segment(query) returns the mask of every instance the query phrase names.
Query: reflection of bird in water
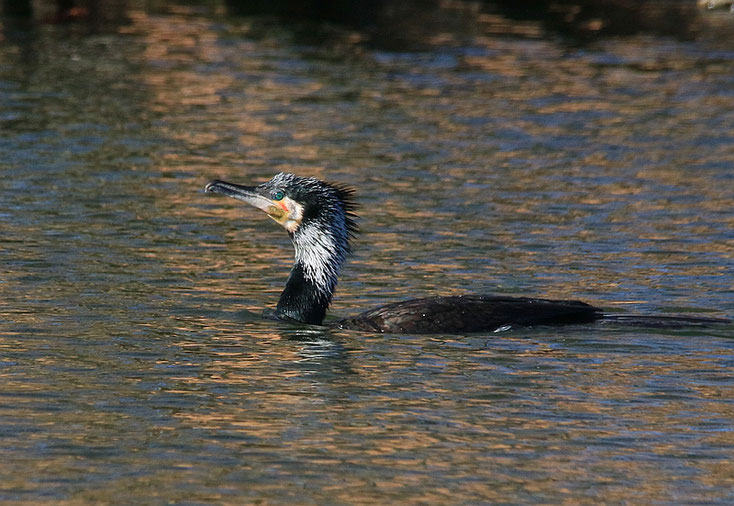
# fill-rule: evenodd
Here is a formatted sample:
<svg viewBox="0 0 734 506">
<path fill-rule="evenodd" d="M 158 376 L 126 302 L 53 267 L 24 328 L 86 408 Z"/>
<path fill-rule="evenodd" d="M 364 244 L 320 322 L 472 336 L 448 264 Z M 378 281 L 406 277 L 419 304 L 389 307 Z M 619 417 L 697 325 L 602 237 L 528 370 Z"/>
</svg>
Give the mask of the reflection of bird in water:
<svg viewBox="0 0 734 506">
<path fill-rule="evenodd" d="M 275 316 L 281 319 L 316 325 L 322 324 L 336 286 L 341 267 L 350 251 L 350 240 L 357 231 L 353 190 L 347 187 L 281 172 L 266 183 L 251 187 L 215 180 L 207 184 L 206 191 L 220 193 L 243 201 L 263 211 L 287 230 L 295 247 L 295 262 L 275 310 Z M 699 325 L 727 320 L 649 316 L 604 315 L 598 308 L 579 301 L 554 300 L 475 295 L 415 299 L 386 305 L 336 322 L 336 327 L 376 332 L 409 333 L 463 333 L 495 330 L 507 327 L 588 323 L 600 320 L 623 322 L 634 325 L 660 326 Z"/>
</svg>

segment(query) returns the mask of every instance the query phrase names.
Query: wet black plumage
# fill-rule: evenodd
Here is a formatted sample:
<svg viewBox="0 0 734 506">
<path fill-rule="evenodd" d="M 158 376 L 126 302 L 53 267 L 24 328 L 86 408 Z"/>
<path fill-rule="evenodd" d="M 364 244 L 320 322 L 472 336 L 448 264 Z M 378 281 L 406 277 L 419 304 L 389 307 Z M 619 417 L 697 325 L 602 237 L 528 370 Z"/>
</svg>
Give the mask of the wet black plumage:
<svg viewBox="0 0 734 506">
<path fill-rule="evenodd" d="M 341 268 L 351 250 L 350 241 L 357 232 L 354 196 L 353 189 L 344 186 L 280 172 L 268 182 L 251 187 L 215 180 L 207 184 L 206 191 L 224 194 L 244 201 L 262 210 L 287 230 L 295 248 L 295 262 L 274 313 L 277 318 L 321 326 L 331 302 Z M 606 315 L 600 309 L 579 301 L 481 295 L 464 295 L 415 299 L 386 305 L 333 323 L 339 328 L 375 332 L 406 333 L 464 333 L 493 331 L 504 328 L 543 325 L 577 324 L 604 321 L 646 326 L 702 325 L 728 321 L 704 318 Z"/>
<path fill-rule="evenodd" d="M 337 322 L 337 327 L 375 332 L 412 333 L 426 334 L 439 332 L 456 333 L 467 333 L 494 330 L 509 326 L 553 325 L 575 323 L 586 323 L 594 321 L 602 315 L 591 305 L 579 301 L 551 300 L 532 298 L 520 298 L 480 295 L 462 295 L 416 299 L 386 305 Z"/>
</svg>

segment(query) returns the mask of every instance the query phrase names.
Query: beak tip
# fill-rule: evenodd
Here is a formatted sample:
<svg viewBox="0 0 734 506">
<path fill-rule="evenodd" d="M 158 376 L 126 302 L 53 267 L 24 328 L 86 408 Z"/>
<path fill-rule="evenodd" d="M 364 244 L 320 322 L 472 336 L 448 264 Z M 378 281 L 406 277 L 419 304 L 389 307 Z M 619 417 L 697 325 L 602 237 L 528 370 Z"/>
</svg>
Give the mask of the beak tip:
<svg viewBox="0 0 734 506">
<path fill-rule="evenodd" d="M 210 180 L 205 186 L 204 191 L 207 192 L 214 192 L 215 190 L 216 185 L 221 181 L 218 180 Z"/>
</svg>

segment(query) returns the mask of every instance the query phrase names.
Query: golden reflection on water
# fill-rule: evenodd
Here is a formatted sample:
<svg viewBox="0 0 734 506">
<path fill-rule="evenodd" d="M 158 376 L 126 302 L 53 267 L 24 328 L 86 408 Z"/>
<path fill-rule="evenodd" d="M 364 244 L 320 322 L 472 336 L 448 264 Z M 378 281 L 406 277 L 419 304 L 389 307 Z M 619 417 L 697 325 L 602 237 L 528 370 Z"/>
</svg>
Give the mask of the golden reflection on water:
<svg viewBox="0 0 734 506">
<path fill-rule="evenodd" d="M 247 314 L 275 304 L 294 255 L 285 233 L 257 211 L 201 191 L 208 178 L 223 177 L 242 183 L 261 182 L 281 169 L 348 183 L 358 188 L 363 232 L 337 293 L 333 313 L 339 316 L 410 296 L 486 292 L 584 299 L 612 308 L 731 312 L 732 192 L 725 171 L 734 154 L 715 132 L 731 124 L 734 97 L 708 89 L 712 81 L 726 82 L 732 64 L 641 37 L 607 42 L 580 52 L 546 40 L 515 40 L 478 36 L 467 52 L 454 48 L 404 56 L 346 45 L 336 56 L 327 49 L 299 47 L 281 32 L 253 38 L 249 24 L 220 26 L 185 8 L 176 15 L 156 16 L 133 10 L 123 33 L 132 39 L 130 78 L 146 92 L 133 95 L 140 114 L 119 122 L 145 125 L 143 148 L 126 138 L 125 126 L 113 125 L 92 154 L 65 155 L 78 139 L 71 132 L 52 155 L 72 167 L 41 174 L 31 184 L 46 188 L 44 208 L 31 193 L 15 202 L 7 223 L 2 301 L 2 405 L 13 440 L 0 469 L 7 489 L 32 491 L 44 486 L 23 476 L 41 476 L 86 486 L 53 498 L 102 502 L 121 491 L 146 499 L 152 490 L 169 500 L 226 502 L 238 498 L 327 502 L 536 502 L 724 500 L 733 483 L 729 329 L 710 334 L 555 329 L 447 338 L 376 336 L 292 328 Z M 538 25 L 521 24 L 519 31 L 537 36 Z M 53 95 L 42 107 L 67 107 Z M 106 61 L 104 51 L 84 61 Z M 116 141 L 128 150 L 108 152 Z"/>
<path fill-rule="evenodd" d="M 392 341 L 390 362 L 371 353 L 377 341 L 369 337 L 360 343 L 350 342 L 350 351 L 339 360 L 347 361 L 349 374 L 319 376 L 318 369 L 329 367 L 329 354 L 309 354 L 314 341 L 299 344 L 278 333 L 262 332 L 254 339 L 267 354 L 236 357 L 241 351 L 215 351 L 210 369 L 177 378 L 177 393 L 195 395 L 225 387 L 227 403 L 212 411 L 182 410 L 175 414 L 185 426 L 200 430 L 238 434 L 229 441 L 218 441 L 222 451 L 270 451 L 274 445 L 284 445 L 292 456 L 308 456 L 308 464 L 294 471 L 284 459 L 269 464 L 287 476 L 294 472 L 317 479 L 323 470 L 360 469 L 343 475 L 339 486 L 320 486 L 320 497 L 333 500 L 366 499 L 388 493 L 428 500 L 500 500 L 516 486 L 537 494 L 575 495 L 576 487 L 592 480 L 595 487 L 605 486 L 604 500 L 625 500 L 631 491 L 649 500 L 670 500 L 671 482 L 679 472 L 676 465 L 660 468 L 659 459 L 681 459 L 679 464 L 698 470 L 693 480 L 719 489 L 732 481 L 723 462 L 687 461 L 681 457 L 704 443 L 711 449 L 732 447 L 731 431 L 713 431 L 704 435 L 695 425 L 733 416 L 727 388 L 699 380 L 669 394 L 659 389 L 663 378 L 681 374 L 692 378 L 718 367 L 715 357 L 728 353 L 727 348 L 685 356 L 653 352 L 640 354 L 624 351 L 614 354 L 551 347 L 505 335 L 505 343 L 514 342 L 519 348 L 510 355 L 491 348 L 472 349 L 471 357 L 453 354 L 444 347 L 405 353 L 415 341 Z M 460 396 L 454 379 L 465 375 L 497 378 L 494 383 L 478 383 Z M 401 473 L 399 469 L 419 469 L 443 475 L 444 487 L 427 486 L 423 472 Z M 409 378 L 422 363 L 434 368 L 431 379 L 415 377 L 421 384 L 411 384 Z M 281 364 L 275 374 L 262 364 Z M 548 371 L 556 366 L 565 370 L 562 376 Z M 452 479 L 462 483 L 460 492 L 453 486 Z M 571 383 L 557 383 L 568 374 Z M 261 493 L 269 493 L 267 486 L 257 486 Z M 642 447 L 627 444 L 638 438 Z M 508 369 L 507 359 L 517 367 Z M 714 489 L 710 497 L 721 497 Z"/>
</svg>

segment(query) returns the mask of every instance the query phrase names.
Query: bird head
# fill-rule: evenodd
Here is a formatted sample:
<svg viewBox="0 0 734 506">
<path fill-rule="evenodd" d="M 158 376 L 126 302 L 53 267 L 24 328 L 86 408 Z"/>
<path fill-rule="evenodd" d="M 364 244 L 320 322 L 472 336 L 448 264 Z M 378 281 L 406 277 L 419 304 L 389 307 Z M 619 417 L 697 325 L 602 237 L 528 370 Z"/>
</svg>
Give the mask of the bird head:
<svg viewBox="0 0 734 506">
<path fill-rule="evenodd" d="M 205 191 L 223 194 L 243 201 L 261 210 L 288 231 L 292 236 L 309 227 L 316 226 L 323 232 L 341 232 L 345 241 L 357 232 L 355 209 L 353 198 L 354 191 L 348 187 L 324 182 L 315 178 L 297 176 L 289 173 L 279 173 L 270 180 L 257 186 L 245 186 L 215 179 L 206 185 Z"/>
</svg>

